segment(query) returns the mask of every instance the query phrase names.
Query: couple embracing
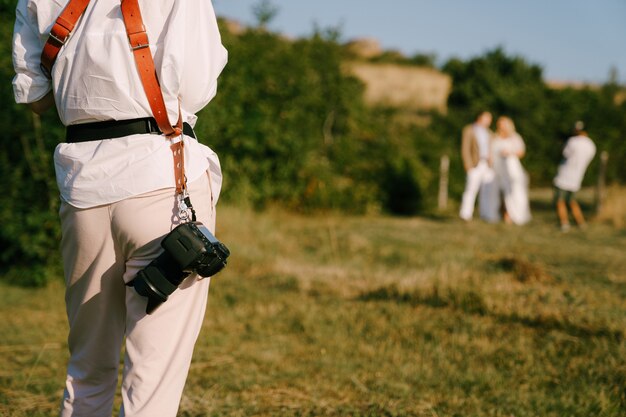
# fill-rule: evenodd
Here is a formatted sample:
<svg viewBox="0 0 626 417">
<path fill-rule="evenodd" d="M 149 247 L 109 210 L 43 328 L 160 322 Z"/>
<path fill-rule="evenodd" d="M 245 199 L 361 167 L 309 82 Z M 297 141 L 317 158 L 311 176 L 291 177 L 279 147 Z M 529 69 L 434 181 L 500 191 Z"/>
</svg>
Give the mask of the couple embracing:
<svg viewBox="0 0 626 417">
<path fill-rule="evenodd" d="M 467 176 L 466 184 L 461 203 L 460 216 L 465 221 L 472 220 L 476 198 L 479 198 L 480 217 L 489 222 L 497 222 L 503 219 L 508 223 L 521 225 L 530 221 L 531 217 L 528 196 L 528 175 L 522 166 L 520 160 L 525 154 L 525 145 L 521 136 L 516 132 L 514 123 L 509 117 L 503 116 L 497 120 L 495 133 L 491 131 L 492 117 L 490 112 L 484 111 L 479 114 L 474 122 L 463 129 L 462 140 L 462 157 Z"/>
</svg>

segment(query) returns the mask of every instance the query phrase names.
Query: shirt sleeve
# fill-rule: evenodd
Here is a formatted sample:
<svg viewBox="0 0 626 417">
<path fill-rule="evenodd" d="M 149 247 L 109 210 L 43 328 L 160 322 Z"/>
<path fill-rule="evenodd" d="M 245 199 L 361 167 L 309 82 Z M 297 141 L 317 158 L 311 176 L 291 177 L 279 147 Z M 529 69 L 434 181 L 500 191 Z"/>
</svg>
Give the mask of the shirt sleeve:
<svg viewBox="0 0 626 417">
<path fill-rule="evenodd" d="M 568 140 L 563 150 L 562 154 L 565 159 L 570 158 L 573 152 L 572 145 L 572 140 Z"/>
<path fill-rule="evenodd" d="M 39 32 L 36 12 L 30 9 L 28 0 L 19 0 L 16 10 L 16 19 L 14 27 L 12 59 L 16 75 L 13 80 L 14 95 L 16 103 L 32 103 L 44 97 L 51 89 L 51 81 L 45 76 L 40 67 L 42 49 L 45 42 Z"/>
</svg>

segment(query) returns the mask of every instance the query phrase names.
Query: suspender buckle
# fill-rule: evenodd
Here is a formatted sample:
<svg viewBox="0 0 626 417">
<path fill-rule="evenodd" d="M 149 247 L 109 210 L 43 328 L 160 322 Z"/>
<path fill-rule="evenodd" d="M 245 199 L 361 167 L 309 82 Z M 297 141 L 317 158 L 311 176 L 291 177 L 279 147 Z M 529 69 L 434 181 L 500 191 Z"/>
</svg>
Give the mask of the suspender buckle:
<svg viewBox="0 0 626 417">
<path fill-rule="evenodd" d="M 131 47 L 132 52 L 133 51 L 145 48 L 149 46 L 149 44 L 142 44 L 135 46 Z"/>
<path fill-rule="evenodd" d="M 69 36 L 70 35 L 66 36 L 62 39 L 58 37 L 53 33 L 51 31 L 50 36 L 54 40 L 61 45 L 64 45 L 67 40 Z"/>
<path fill-rule="evenodd" d="M 142 24 L 141 31 L 133 33 L 128 33 L 128 37 L 130 46 L 132 51 L 134 51 L 148 47 L 149 47 L 149 41 L 148 36 Z"/>
<path fill-rule="evenodd" d="M 70 36 L 71 30 L 69 30 L 65 27 L 57 22 L 51 29 L 49 36 L 52 39 L 57 42 L 59 46 L 64 46 Z"/>
</svg>

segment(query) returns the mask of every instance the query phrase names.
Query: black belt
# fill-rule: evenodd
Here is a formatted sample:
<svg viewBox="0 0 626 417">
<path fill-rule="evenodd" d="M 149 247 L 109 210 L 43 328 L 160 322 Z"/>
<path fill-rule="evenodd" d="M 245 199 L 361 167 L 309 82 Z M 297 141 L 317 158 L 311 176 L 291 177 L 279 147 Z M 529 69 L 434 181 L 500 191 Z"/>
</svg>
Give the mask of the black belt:
<svg viewBox="0 0 626 417">
<path fill-rule="evenodd" d="M 66 143 L 72 143 L 108 139 L 112 139 L 137 134 L 162 134 L 154 118 L 143 118 L 117 121 L 115 120 L 66 126 Z M 195 138 L 193 128 L 187 123 L 183 123 L 183 133 L 188 136 Z"/>
</svg>

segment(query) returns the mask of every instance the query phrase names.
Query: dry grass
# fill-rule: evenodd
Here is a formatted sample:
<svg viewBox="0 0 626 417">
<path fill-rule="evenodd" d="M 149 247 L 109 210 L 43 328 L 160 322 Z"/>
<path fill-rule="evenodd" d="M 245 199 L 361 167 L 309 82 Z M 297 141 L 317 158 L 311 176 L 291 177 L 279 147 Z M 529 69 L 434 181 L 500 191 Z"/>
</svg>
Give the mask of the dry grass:
<svg viewBox="0 0 626 417">
<path fill-rule="evenodd" d="M 228 268 L 213 281 L 206 319 L 197 347 L 179 415 L 184 417 L 269 415 L 274 416 L 622 416 L 626 411 L 626 261 L 622 254 L 626 235 L 602 223 L 592 223 L 588 230 L 560 234 L 554 224 L 553 212 L 535 212 L 533 223 L 526 228 L 460 222 L 452 216 L 434 220 L 418 218 L 354 217 L 331 215 L 308 217 L 276 210 L 260 214 L 227 206 L 221 209 L 218 234 L 234 252 Z M 30 290 L 2 286 L 0 309 L 0 353 L 0 416 L 55 416 L 64 374 L 66 329 L 60 283 L 55 283 L 44 289 Z"/>
<path fill-rule="evenodd" d="M 626 228 L 626 191 L 625 187 L 613 186 L 608 188 L 605 201 L 603 203 L 600 213 L 599 212 L 596 220 L 610 224 L 615 227 L 621 229 Z"/>
</svg>

